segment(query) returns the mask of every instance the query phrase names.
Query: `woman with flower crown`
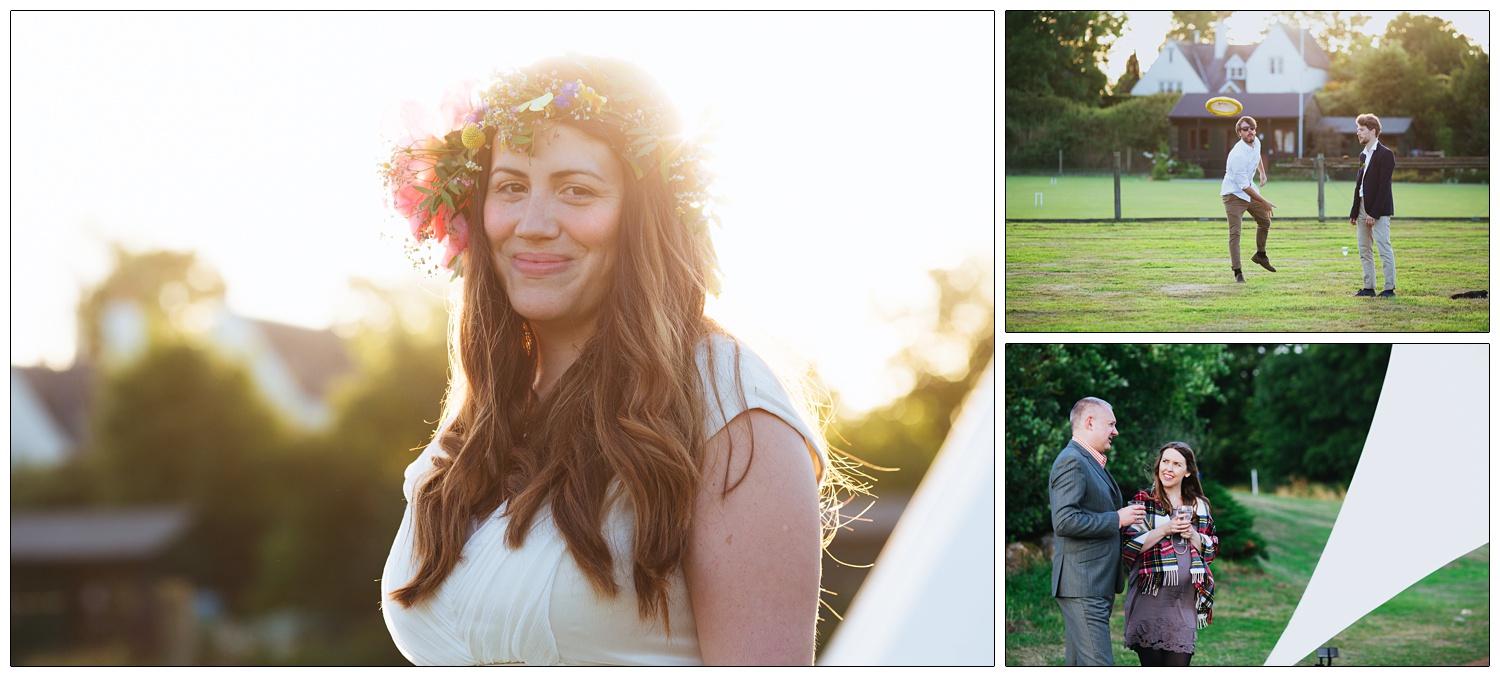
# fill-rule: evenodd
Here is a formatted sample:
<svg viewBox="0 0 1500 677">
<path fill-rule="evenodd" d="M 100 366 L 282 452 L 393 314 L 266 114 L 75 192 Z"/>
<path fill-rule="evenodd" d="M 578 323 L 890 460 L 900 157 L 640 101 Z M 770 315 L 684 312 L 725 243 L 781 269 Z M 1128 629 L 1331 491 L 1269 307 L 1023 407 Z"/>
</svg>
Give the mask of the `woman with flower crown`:
<svg viewBox="0 0 1500 677">
<path fill-rule="evenodd" d="M 1195 651 L 1197 630 L 1213 622 L 1214 580 L 1208 566 L 1217 554 L 1218 538 L 1198 474 L 1194 452 L 1184 442 L 1169 442 L 1161 447 L 1151 473 L 1153 481 L 1151 491 L 1140 491 L 1133 498 L 1146 506 L 1146 519 L 1125 528 L 1121 558 L 1130 575 L 1125 604 L 1125 646 L 1137 652 L 1142 666 L 1188 666 Z"/>
<path fill-rule="evenodd" d="M 458 125 L 401 145 L 382 173 L 419 246 L 441 249 L 439 263 L 462 279 L 450 340 L 451 382 L 441 426 L 405 475 L 406 510 L 382 577 L 383 615 L 401 653 L 417 664 L 811 664 L 825 529 L 819 494 L 837 479 L 823 442 L 766 364 L 703 315 L 706 297 L 718 284 L 710 240 L 711 198 L 701 150 L 685 138 L 671 106 L 643 72 L 616 60 L 569 57 L 500 76 L 448 110 Z"/>
</svg>

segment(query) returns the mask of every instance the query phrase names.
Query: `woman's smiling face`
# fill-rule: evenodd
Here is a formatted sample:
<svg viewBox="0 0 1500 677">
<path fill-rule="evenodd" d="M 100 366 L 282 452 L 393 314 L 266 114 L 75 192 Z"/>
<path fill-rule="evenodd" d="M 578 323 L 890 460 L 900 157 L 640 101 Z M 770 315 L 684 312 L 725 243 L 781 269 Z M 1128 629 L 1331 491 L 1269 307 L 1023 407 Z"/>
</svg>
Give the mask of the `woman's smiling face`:
<svg viewBox="0 0 1500 677">
<path fill-rule="evenodd" d="M 557 125 L 539 133 L 532 156 L 495 147 L 483 211 L 484 226 L 503 287 L 514 309 L 529 321 L 543 326 L 578 327 L 592 324 L 609 291 L 614 268 L 625 192 L 625 169 L 607 144 L 569 126 Z"/>
<path fill-rule="evenodd" d="M 1157 469 L 1157 477 L 1160 484 L 1163 488 L 1179 487 L 1187 470 L 1185 457 L 1177 450 L 1169 448 L 1162 452 Z"/>
</svg>

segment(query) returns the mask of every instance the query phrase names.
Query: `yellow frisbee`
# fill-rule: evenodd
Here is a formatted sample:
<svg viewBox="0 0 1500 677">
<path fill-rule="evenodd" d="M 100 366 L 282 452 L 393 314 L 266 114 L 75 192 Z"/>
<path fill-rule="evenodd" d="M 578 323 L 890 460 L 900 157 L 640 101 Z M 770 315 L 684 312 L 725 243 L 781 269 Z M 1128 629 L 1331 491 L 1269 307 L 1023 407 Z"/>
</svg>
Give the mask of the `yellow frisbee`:
<svg viewBox="0 0 1500 677">
<path fill-rule="evenodd" d="M 1238 114 L 1244 109 L 1239 101 L 1230 97 L 1221 96 L 1212 98 L 1207 101 L 1205 105 L 1206 109 L 1212 114 L 1225 117 L 1233 116 Z"/>
</svg>

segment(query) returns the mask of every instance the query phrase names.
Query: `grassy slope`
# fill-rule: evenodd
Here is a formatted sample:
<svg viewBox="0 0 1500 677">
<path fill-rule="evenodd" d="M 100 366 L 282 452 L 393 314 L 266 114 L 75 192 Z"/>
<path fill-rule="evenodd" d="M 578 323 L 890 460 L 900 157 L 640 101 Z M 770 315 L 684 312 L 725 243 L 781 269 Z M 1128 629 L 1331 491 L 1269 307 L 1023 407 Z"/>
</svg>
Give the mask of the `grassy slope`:
<svg viewBox="0 0 1500 677">
<path fill-rule="evenodd" d="M 1274 647 L 1315 567 L 1341 504 L 1336 501 L 1267 497 L 1236 493 L 1236 498 L 1257 513 L 1256 529 L 1267 539 L 1270 558 L 1258 567 L 1223 561 L 1212 565 L 1218 583 L 1214 625 L 1200 631 L 1194 665 L 1261 665 Z M 1488 656 L 1489 547 L 1483 546 L 1416 583 L 1326 643 L 1342 650 L 1337 665 L 1462 665 Z M 1063 630 L 1061 616 L 1050 593 L 1050 565 L 1044 565 L 1005 579 L 1005 665 L 1061 665 L 1063 661 Z M 1117 597 L 1111 626 L 1117 665 L 1138 665 L 1136 654 L 1123 648 L 1123 597 Z M 1314 665 L 1317 658 L 1306 658 L 1298 665 Z"/>
<path fill-rule="evenodd" d="M 1005 218 L 1010 219 L 1114 219 L 1113 177 L 1059 177 L 1053 186 L 1049 177 L 1013 176 L 1005 178 Z M 1225 219 L 1218 180 L 1172 181 L 1151 181 L 1145 178 L 1121 176 L 1122 218 L 1150 218 L 1167 217 Z M 1396 183 L 1392 188 L 1397 220 L 1406 217 L 1468 218 L 1489 216 L 1489 185 L 1473 184 Z M 1313 181 L 1278 181 L 1273 172 L 1272 179 L 1259 189 L 1267 199 L 1279 206 L 1275 214 L 1281 218 L 1317 219 L 1317 183 Z M 1325 182 L 1325 217 L 1347 224 L 1347 214 L 1353 198 L 1353 181 Z M 1034 206 L 1036 192 L 1043 192 L 1043 207 Z"/>
<path fill-rule="evenodd" d="M 1398 299 L 1352 299 L 1362 280 L 1356 240 L 1347 222 L 1274 221 L 1267 249 L 1278 272 L 1273 274 L 1248 261 L 1255 248 L 1253 221 L 1248 221 L 1240 243 L 1247 284 L 1233 284 L 1228 261 L 1226 227 L 1223 221 L 1144 223 L 1008 223 L 1005 232 L 1005 323 L 1007 331 L 1488 331 L 1488 300 L 1451 300 L 1452 293 L 1488 288 L 1489 227 L 1485 222 L 1396 223 L 1392 237 L 1397 267 Z"/>
</svg>

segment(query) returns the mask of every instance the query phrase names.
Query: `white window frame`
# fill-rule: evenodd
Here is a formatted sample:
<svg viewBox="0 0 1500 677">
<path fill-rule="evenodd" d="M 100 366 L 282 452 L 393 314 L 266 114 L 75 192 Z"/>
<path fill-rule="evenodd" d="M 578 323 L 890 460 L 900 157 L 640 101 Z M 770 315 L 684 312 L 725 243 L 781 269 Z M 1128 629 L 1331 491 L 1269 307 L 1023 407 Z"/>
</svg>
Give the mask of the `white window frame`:
<svg viewBox="0 0 1500 677">
<path fill-rule="evenodd" d="M 1270 74 L 1284 74 L 1285 72 L 1284 57 L 1278 56 L 1274 56 L 1269 59 Z"/>
</svg>

